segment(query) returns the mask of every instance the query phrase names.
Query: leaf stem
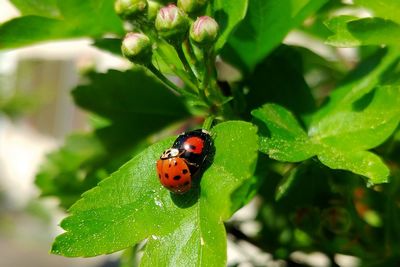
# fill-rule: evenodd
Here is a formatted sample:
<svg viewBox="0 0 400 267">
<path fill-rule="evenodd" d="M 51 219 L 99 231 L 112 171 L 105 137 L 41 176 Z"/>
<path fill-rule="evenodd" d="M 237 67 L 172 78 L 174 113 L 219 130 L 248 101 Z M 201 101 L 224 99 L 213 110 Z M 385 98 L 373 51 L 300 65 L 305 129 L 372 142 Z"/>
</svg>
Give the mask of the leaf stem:
<svg viewBox="0 0 400 267">
<path fill-rule="evenodd" d="M 172 82 L 166 77 L 151 63 L 151 64 L 146 67 L 159 79 L 166 85 L 174 92 L 181 95 L 189 94 L 186 92 L 181 88 Z"/>
<path fill-rule="evenodd" d="M 204 129 L 208 131 L 210 130 L 212 125 L 215 118 L 215 116 L 214 115 L 210 115 L 210 116 L 206 118 L 203 124 L 202 129 Z"/>
<path fill-rule="evenodd" d="M 198 82 L 198 80 L 191 67 L 186 57 L 182 47 L 182 44 L 177 44 L 175 46 L 178 56 L 180 59 L 186 71 L 189 75 L 193 82 Z"/>
</svg>

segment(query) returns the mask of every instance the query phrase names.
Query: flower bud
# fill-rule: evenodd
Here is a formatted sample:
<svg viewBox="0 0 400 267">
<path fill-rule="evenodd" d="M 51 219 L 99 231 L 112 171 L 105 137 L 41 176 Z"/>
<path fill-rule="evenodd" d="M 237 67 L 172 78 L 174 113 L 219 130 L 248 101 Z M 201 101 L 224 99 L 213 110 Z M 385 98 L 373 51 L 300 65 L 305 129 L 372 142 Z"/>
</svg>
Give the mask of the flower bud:
<svg viewBox="0 0 400 267">
<path fill-rule="evenodd" d="M 173 4 L 169 4 L 168 6 L 161 8 L 157 15 L 156 21 L 155 22 L 155 26 L 160 35 L 164 37 L 169 40 L 178 40 L 184 36 L 187 31 L 189 27 L 189 21 L 187 15 L 183 11 Z"/>
<path fill-rule="evenodd" d="M 145 0 L 116 0 L 115 5 L 114 4 L 115 11 L 121 18 L 126 19 L 132 19 L 144 13 L 147 7 L 147 1 Z"/>
<path fill-rule="evenodd" d="M 204 16 L 197 18 L 197 19 L 192 25 L 190 31 L 190 37 L 193 41 L 199 45 L 207 46 L 208 45 L 213 44 L 216 40 L 218 34 L 219 28 L 218 23 L 212 18 L 208 16 Z"/>
<path fill-rule="evenodd" d="M 191 14 L 199 11 L 203 8 L 205 7 L 208 2 L 208 0 L 178 0 L 178 7 L 185 11 L 187 13 Z"/>
<path fill-rule="evenodd" d="M 155 1 L 149 0 L 148 1 L 148 19 L 151 21 L 155 20 L 156 17 L 158 13 L 162 6 L 161 4 Z"/>
<path fill-rule="evenodd" d="M 127 33 L 122 43 L 121 49 L 124 56 L 134 63 L 141 64 L 146 64 L 151 61 L 152 53 L 152 43 L 150 39 L 145 35 L 141 33 Z"/>
</svg>

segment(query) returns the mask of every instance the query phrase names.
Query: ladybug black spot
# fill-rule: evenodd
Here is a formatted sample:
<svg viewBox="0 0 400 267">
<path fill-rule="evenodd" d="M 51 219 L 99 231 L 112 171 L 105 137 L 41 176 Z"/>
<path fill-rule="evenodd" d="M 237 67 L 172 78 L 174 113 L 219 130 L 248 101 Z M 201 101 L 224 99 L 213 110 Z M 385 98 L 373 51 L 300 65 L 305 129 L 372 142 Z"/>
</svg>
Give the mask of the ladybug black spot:
<svg viewBox="0 0 400 267">
<path fill-rule="evenodd" d="M 187 174 L 188 172 L 187 168 L 186 170 L 185 168 L 182 172 L 183 174 Z"/>
<path fill-rule="evenodd" d="M 178 163 L 175 161 L 174 166 L 177 166 Z"/>
<path fill-rule="evenodd" d="M 187 181 L 182 185 L 186 186 L 190 184 L 189 183 L 191 182 Z"/>
<path fill-rule="evenodd" d="M 192 145 L 189 146 L 191 150 L 195 150 L 196 148 L 196 146 Z"/>
<path fill-rule="evenodd" d="M 169 169 L 171 166 L 171 164 L 169 164 Z"/>
<path fill-rule="evenodd" d="M 169 176 L 166 172 L 164 176 L 166 177 L 164 178 L 167 178 L 168 180 Z"/>
<path fill-rule="evenodd" d="M 179 175 L 177 175 L 172 178 L 175 180 L 180 180 L 181 176 Z"/>
</svg>

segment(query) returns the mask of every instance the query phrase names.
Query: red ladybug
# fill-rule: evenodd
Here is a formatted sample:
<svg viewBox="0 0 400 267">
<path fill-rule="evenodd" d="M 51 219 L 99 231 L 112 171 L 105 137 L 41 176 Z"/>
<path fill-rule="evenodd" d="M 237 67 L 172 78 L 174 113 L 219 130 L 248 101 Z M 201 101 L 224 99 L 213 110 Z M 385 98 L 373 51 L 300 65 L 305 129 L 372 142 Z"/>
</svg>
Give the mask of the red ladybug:
<svg viewBox="0 0 400 267">
<path fill-rule="evenodd" d="M 157 172 L 162 185 L 174 193 L 183 194 L 190 190 L 192 183 L 192 178 L 196 176 L 209 153 L 210 153 L 212 145 L 212 139 L 207 131 L 201 129 L 181 134 L 175 141 L 172 148 L 166 150 L 157 162 Z"/>
</svg>

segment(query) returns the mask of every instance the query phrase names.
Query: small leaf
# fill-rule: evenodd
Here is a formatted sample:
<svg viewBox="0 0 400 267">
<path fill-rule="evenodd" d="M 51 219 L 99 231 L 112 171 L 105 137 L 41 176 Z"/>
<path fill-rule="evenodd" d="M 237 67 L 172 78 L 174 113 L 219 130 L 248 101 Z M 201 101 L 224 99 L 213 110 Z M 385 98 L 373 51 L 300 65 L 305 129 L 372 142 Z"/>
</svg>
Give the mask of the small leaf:
<svg viewBox="0 0 400 267">
<path fill-rule="evenodd" d="M 231 47 L 243 63 L 247 70 L 251 71 L 262 59 L 278 45 L 292 28 L 296 27 L 305 19 L 320 8 L 327 0 L 313 0 L 309 1 L 297 0 L 251 0 L 249 3 L 249 10 L 245 19 L 229 40 L 229 43 Z"/>
<path fill-rule="evenodd" d="M 318 154 L 318 159 L 325 165 L 333 169 L 339 169 L 351 171 L 351 172 L 362 175 L 370 179 L 368 182 L 370 185 L 388 182 L 388 177 L 390 172 L 388 168 L 382 161 L 378 156 L 368 151 L 358 151 L 349 153 L 345 151 L 335 149 L 331 147 L 321 150 Z"/>
<path fill-rule="evenodd" d="M 255 120 L 256 125 L 258 125 L 260 134 L 260 151 L 267 154 L 272 158 L 277 160 L 289 162 L 297 162 L 305 160 L 315 155 L 315 147 L 313 143 L 311 143 L 305 131 L 301 127 L 292 113 L 291 113 L 281 106 L 274 104 L 267 104 L 251 112 Z"/>
<path fill-rule="evenodd" d="M 327 43 L 334 46 L 343 47 L 352 47 L 364 45 L 397 45 L 400 41 L 400 25 L 392 21 L 379 18 L 366 18 L 360 19 L 348 16 L 338 16 L 326 22 L 326 25 L 335 35 L 328 37 Z"/>
<path fill-rule="evenodd" d="M 247 11 L 248 0 L 237 0 L 233 1 L 227 0 L 214 0 L 212 4 L 213 16 L 219 25 L 220 29 L 219 37 L 215 45 L 215 50 L 219 50 L 223 47 L 232 31 L 237 25 L 245 16 Z"/>
<path fill-rule="evenodd" d="M 143 266 L 190 266 L 194 264 L 198 266 L 226 266 L 226 239 L 223 221 L 229 218 L 234 211 L 230 198 L 232 193 L 252 177 L 257 159 L 257 141 L 256 128 L 247 122 L 232 121 L 219 124 L 212 131 L 215 148 L 215 154 L 212 164 L 203 174 L 199 191 L 194 190 L 182 196 L 171 194 L 161 186 L 156 175 L 155 163 L 162 151 L 171 145 L 173 138 L 169 138 L 150 147 L 131 160 L 119 170 L 103 181 L 95 188 L 85 193 L 81 199 L 70 209 L 71 215 L 60 224 L 67 232 L 57 237 L 52 248 L 53 253 L 71 257 L 80 256 L 92 256 L 119 251 L 149 237 L 142 263 Z"/>
</svg>

